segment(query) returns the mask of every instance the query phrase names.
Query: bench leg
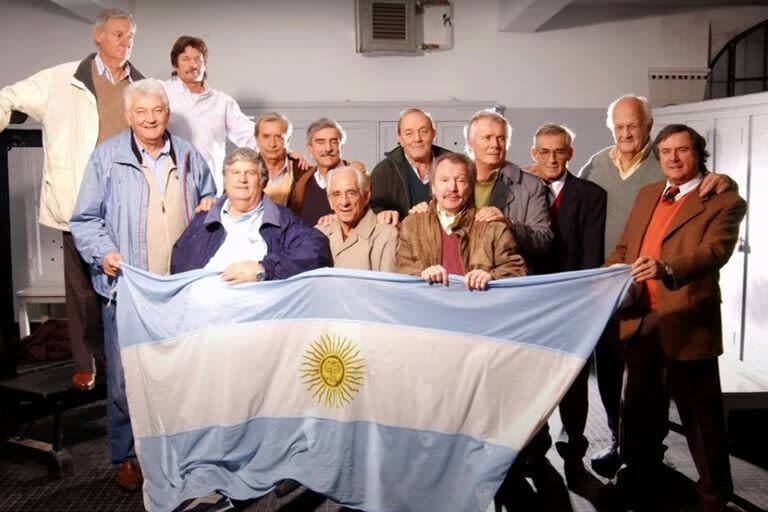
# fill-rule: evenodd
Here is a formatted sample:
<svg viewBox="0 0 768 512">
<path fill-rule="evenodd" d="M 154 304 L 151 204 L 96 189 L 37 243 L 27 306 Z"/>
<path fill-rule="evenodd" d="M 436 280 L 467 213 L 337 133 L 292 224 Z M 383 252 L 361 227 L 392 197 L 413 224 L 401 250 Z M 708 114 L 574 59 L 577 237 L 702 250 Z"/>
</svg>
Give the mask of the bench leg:
<svg viewBox="0 0 768 512">
<path fill-rule="evenodd" d="M 21 299 L 19 302 L 18 317 L 20 340 L 27 336 L 31 335 L 30 328 L 29 317 L 27 304 L 25 300 Z"/>
</svg>

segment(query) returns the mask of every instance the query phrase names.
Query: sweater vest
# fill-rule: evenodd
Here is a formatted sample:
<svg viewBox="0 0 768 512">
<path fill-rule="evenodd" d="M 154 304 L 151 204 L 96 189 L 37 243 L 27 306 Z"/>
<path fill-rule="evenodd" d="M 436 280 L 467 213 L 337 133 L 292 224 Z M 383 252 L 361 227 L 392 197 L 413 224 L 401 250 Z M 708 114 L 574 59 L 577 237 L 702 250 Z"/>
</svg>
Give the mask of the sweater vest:
<svg viewBox="0 0 768 512">
<path fill-rule="evenodd" d="M 607 191 L 605 246 L 605 255 L 612 253 L 621 235 L 638 192 L 644 187 L 664 178 L 658 161 L 652 151 L 647 157 L 626 181 L 621 179 L 618 169 L 610 158 L 610 147 L 594 156 L 591 162 L 592 169 L 587 179 L 599 185 Z"/>
<path fill-rule="evenodd" d="M 97 145 L 105 140 L 110 138 L 127 129 L 128 125 L 124 113 L 124 102 L 123 93 L 129 82 L 128 75 L 116 84 L 112 84 L 105 76 L 99 75 L 97 69 L 95 61 L 93 61 L 91 67 L 93 81 L 96 94 L 97 106 L 99 118 L 99 133 L 97 141 Z"/>
<path fill-rule="evenodd" d="M 441 227 L 442 246 L 441 265 L 446 269 L 449 274 L 460 275 L 464 275 L 465 273 L 461 257 L 461 240 L 458 234 L 454 233 L 449 236 Z"/>
<path fill-rule="evenodd" d="M 319 186 L 314 176 L 311 176 L 308 181 L 300 216 L 309 226 L 315 226 L 321 217 L 332 213 L 326 191 Z"/>
<path fill-rule="evenodd" d="M 171 158 L 167 158 L 165 196 L 160 195 L 154 171 L 149 167 L 142 164 L 141 169 L 149 186 L 149 195 L 146 227 L 148 270 L 153 273 L 166 276 L 170 271 L 170 262 L 173 246 L 186 227 L 187 220 L 182 201 L 178 171 Z"/>
<path fill-rule="evenodd" d="M 651 219 L 642 240 L 639 256 L 647 256 L 659 260 L 661 256 L 661 245 L 672 221 L 686 200 L 688 196 L 679 198 L 676 202 L 665 201 L 661 197 L 655 208 Z M 656 310 L 658 306 L 658 280 L 651 279 L 644 282 L 645 286 L 643 288 L 641 299 L 645 305 L 649 306 L 651 309 Z"/>
</svg>

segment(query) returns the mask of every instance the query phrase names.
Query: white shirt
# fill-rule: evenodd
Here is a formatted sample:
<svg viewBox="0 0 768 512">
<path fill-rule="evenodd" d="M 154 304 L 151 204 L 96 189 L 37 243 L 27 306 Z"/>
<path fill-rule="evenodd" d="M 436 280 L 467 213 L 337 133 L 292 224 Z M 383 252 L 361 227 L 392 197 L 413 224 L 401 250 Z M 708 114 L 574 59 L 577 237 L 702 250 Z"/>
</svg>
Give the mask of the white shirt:
<svg viewBox="0 0 768 512">
<path fill-rule="evenodd" d="M 455 214 L 451 214 L 447 212 L 438 206 L 436 207 L 438 219 L 443 229 L 447 235 L 451 235 L 453 232 L 452 227 L 454 224 L 456 219 L 461 212 Z"/>
<path fill-rule="evenodd" d="M 192 94 L 179 77 L 175 76 L 162 82 L 169 100 L 171 114 L 168 126 L 169 132 L 190 141 L 203 157 L 210 168 L 219 194 L 223 193 L 223 163 L 225 156 L 227 139 L 237 146 L 257 149 L 253 121 L 243 114 L 237 103 L 227 94 L 211 88 L 204 82 L 204 93 Z"/>
<path fill-rule="evenodd" d="M 100 55 L 97 51 L 94 61 L 96 65 L 97 71 L 100 76 L 104 76 L 108 81 L 114 85 L 115 81 L 110 70 L 108 69 L 100 56 Z M 125 74 L 128 78 L 129 82 L 133 81 L 130 74 L 131 69 L 127 61 L 123 69 Z"/>
<path fill-rule="evenodd" d="M 261 262 L 267 254 L 268 247 L 259 230 L 263 221 L 264 206 L 262 202 L 250 211 L 237 218 L 233 217 L 229 211 L 231 204 L 228 198 L 222 207 L 221 214 L 221 223 L 226 232 L 225 240 L 204 268 L 222 272 L 231 264 L 241 261 L 254 261 Z"/>
<path fill-rule="evenodd" d="M 556 199 L 562 190 L 565 182 L 567 171 L 557 180 L 552 182 L 548 185 L 550 190 L 553 195 L 553 198 Z"/>
<path fill-rule="evenodd" d="M 683 184 L 678 186 L 679 190 L 678 194 L 674 197 L 674 203 L 681 199 L 687 194 L 696 188 L 703 180 L 703 176 L 700 172 L 694 178 L 687 182 Z M 673 186 L 667 179 L 667 183 L 663 192 L 662 198 L 668 189 Z"/>
<path fill-rule="evenodd" d="M 316 182 L 321 189 L 325 190 L 327 185 L 327 181 L 326 177 L 321 174 L 319 170 L 315 170 L 314 177 Z"/>
<path fill-rule="evenodd" d="M 431 171 L 426 173 L 423 179 L 421 177 L 418 169 L 414 163 L 414 162 L 409 159 L 406 154 L 406 159 L 414 172 L 415 172 L 417 178 L 425 185 L 429 183 L 430 175 Z"/>
<path fill-rule="evenodd" d="M 275 186 L 280 183 L 282 179 L 286 176 L 288 171 L 289 161 L 287 155 L 286 157 L 284 165 L 275 177 L 276 178 L 269 178 L 268 182 L 268 186 Z"/>
</svg>

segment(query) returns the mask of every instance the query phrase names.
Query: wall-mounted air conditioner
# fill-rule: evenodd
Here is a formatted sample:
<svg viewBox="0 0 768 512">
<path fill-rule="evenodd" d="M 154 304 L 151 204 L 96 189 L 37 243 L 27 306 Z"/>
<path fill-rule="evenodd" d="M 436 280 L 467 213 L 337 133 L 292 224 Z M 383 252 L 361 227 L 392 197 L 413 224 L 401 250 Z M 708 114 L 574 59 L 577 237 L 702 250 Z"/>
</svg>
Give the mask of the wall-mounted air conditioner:
<svg viewBox="0 0 768 512">
<path fill-rule="evenodd" d="M 416 0 L 355 0 L 356 16 L 356 40 L 358 53 L 379 52 L 415 52 L 419 49 L 416 34 Z"/>
</svg>

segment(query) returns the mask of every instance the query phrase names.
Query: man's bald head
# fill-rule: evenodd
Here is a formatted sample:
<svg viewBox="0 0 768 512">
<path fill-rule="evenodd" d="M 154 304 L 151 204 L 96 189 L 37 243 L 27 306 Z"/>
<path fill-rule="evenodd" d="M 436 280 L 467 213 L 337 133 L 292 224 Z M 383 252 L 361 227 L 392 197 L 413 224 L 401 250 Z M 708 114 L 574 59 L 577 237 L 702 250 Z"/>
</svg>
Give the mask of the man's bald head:
<svg viewBox="0 0 768 512">
<path fill-rule="evenodd" d="M 606 124 L 612 130 L 618 151 L 623 157 L 631 158 L 640 153 L 649 141 L 653 123 L 650 105 L 645 97 L 630 95 L 626 95 L 616 100 L 609 106 Z"/>
</svg>

